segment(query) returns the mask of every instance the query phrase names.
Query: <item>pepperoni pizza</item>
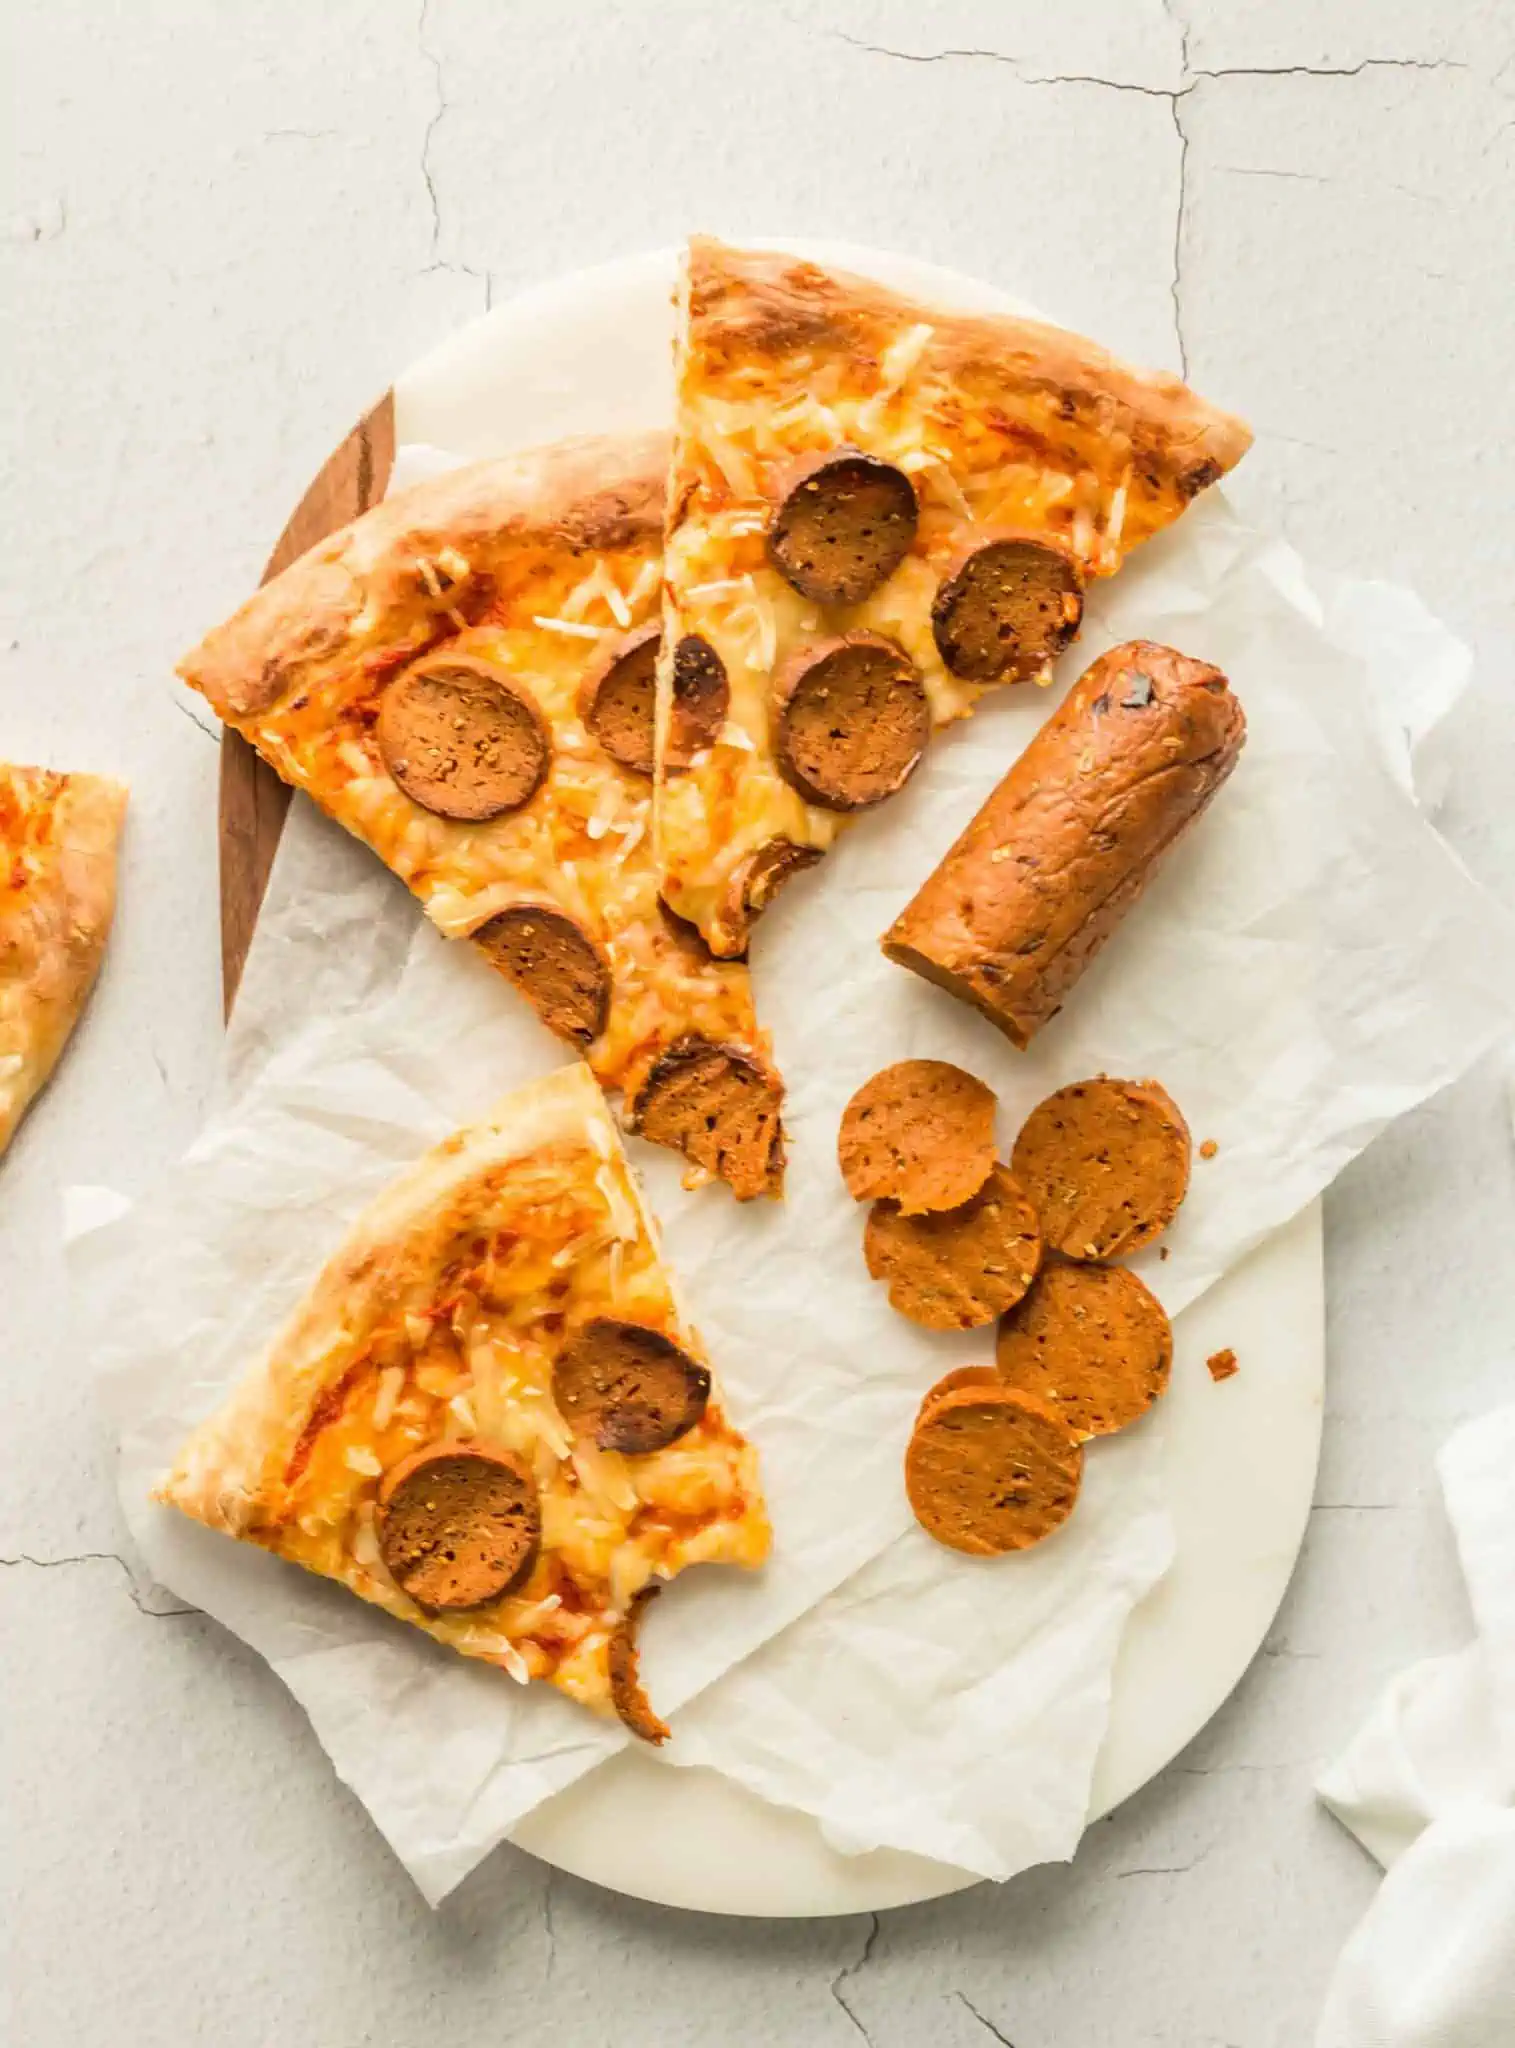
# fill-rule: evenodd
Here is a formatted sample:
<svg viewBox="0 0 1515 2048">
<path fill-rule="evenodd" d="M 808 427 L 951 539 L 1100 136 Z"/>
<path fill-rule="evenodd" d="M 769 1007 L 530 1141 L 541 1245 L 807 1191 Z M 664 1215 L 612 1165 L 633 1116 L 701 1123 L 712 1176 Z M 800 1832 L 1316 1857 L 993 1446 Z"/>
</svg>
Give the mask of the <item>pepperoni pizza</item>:
<svg viewBox="0 0 1515 2048">
<path fill-rule="evenodd" d="M 745 965 L 714 960 L 695 933 L 661 904 L 651 845 L 653 696 L 667 439 L 572 442 L 447 473 L 399 494 L 318 545 L 265 587 L 183 661 L 179 672 L 280 774 L 371 847 L 414 892 L 443 934 L 469 938 L 558 1034 L 583 1050 L 600 1081 L 625 1093 L 634 1123 L 649 1137 L 682 1150 L 699 1171 L 726 1179 L 740 1198 L 778 1190 L 782 1176 L 781 1088 L 755 1017 Z"/>
<path fill-rule="evenodd" d="M 754 1451 L 727 1419 L 696 1337 L 684 1321 L 603 1099 L 585 1067 L 569 1066 L 504 1099 L 487 1119 L 446 1139 L 367 1209 L 262 1363 L 185 1445 L 155 1497 L 208 1525 L 321 1573 L 463 1654 L 497 1664 L 521 1683 L 540 1678 L 655 1741 L 667 1734 L 638 1686 L 634 1626 L 648 1597 L 685 1567 L 699 1563 L 761 1564 L 770 1542 Z"/>
<path fill-rule="evenodd" d="M 932 729 L 965 714 L 987 687 L 1041 677 L 1079 628 L 1087 581 L 1114 573 L 1131 549 L 1178 518 L 1194 497 L 1241 459 L 1251 434 L 1170 376 L 1130 368 L 1083 338 L 1016 317 L 939 314 L 854 276 L 695 238 L 682 280 L 659 705 L 658 848 L 664 898 L 723 957 L 742 953 L 752 920 L 789 876 L 818 859 L 853 813 L 889 798 L 916 769 Z"/>
</svg>

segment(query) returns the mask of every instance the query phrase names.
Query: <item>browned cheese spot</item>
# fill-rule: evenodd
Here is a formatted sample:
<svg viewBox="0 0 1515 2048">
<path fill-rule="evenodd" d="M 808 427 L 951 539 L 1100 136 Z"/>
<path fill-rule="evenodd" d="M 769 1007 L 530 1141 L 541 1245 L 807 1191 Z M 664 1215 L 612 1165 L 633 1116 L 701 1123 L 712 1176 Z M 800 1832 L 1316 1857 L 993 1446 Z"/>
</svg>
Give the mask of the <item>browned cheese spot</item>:
<svg viewBox="0 0 1515 2048">
<path fill-rule="evenodd" d="M 873 805 L 898 792 L 922 758 L 931 730 L 930 704 L 920 672 L 900 647 L 879 635 L 857 631 L 798 650 L 774 677 L 775 755 L 781 773 L 806 801 L 831 810 L 851 811 Z"/>
<path fill-rule="evenodd" d="M 538 791 L 551 764 L 551 740 L 545 723 L 521 685 L 476 659 L 453 656 L 412 667 L 390 683 L 381 696 L 376 733 L 380 754 L 392 779 L 413 801 L 437 815 L 463 821 L 486 820 L 520 808 Z"/>
<path fill-rule="evenodd" d="M 1029 1398 L 1004 1389 L 968 1385 L 947 1393 L 931 1404 L 916 1425 L 905 1455 L 905 1482 L 912 1511 L 925 1531 L 944 1546 L 973 1556 L 999 1555 L 1027 1548 L 1046 1538 L 1068 1518 L 1076 1503 L 1082 1475 L 1082 1450 L 1057 1420 Z"/>
<path fill-rule="evenodd" d="M 944 663 L 955 675 L 978 682 L 1013 682 L 1033 676 L 1061 652 L 1077 633 L 1083 609 L 1082 576 L 1071 554 L 1046 539 L 1009 535 L 978 543 L 962 556 L 938 589 L 932 612 L 934 635 Z"/>
<path fill-rule="evenodd" d="M 725 668 L 717 652 L 701 636 L 690 634 L 680 639 L 674 655 L 669 721 L 663 766 L 671 770 L 687 769 L 696 754 L 712 746 L 722 732 L 729 705 L 729 684 Z"/>
<path fill-rule="evenodd" d="M 578 1331 L 562 1349 L 553 1367 L 553 1394 L 557 1407 L 575 1433 L 591 1438 L 600 1448 L 635 1455 L 660 1449 L 690 1431 L 704 1415 L 711 1387 L 710 1372 L 661 1331 L 609 1318 L 595 1318 Z"/>
<path fill-rule="evenodd" d="M 1001 1321 L 995 1357 L 1003 1383 L 1039 1398 L 1079 1438 L 1112 1434 L 1134 1421 L 1156 1402 L 1168 1385 L 1172 1359 L 1172 1330 L 1162 1306 L 1136 1275 L 1117 1267 L 1055 1263 L 1045 1266 L 1032 1289 Z"/>
<path fill-rule="evenodd" d="M 473 1442 L 429 1445 L 407 1457 L 387 1472 L 380 1486 L 377 1532 L 383 1562 L 399 1588 L 420 1606 L 436 1611 L 473 1609 L 506 1595 L 530 1573 L 540 1542 L 540 1507 L 534 1482 L 527 1468 L 510 1452 Z"/>
<path fill-rule="evenodd" d="M 1022 1297 L 1034 1280 L 1042 1255 L 1035 1214 L 1025 1194 L 1004 1167 L 996 1165 L 979 1193 L 957 1209 L 908 1217 L 891 1201 L 877 1201 L 870 1210 L 864 1237 L 865 1259 L 870 1276 L 887 1284 L 890 1305 L 899 1313 L 926 1328 L 941 1330 L 968 1329 L 988 1324 Z"/>
<path fill-rule="evenodd" d="M 657 1584 L 650 1584 L 635 1596 L 626 1615 L 611 1637 L 608 1649 L 608 1670 L 612 1701 L 618 1716 L 631 1732 L 643 1740 L 660 1745 L 669 1738 L 670 1730 L 651 1707 L 640 1681 L 637 1633 L 642 1615 L 661 1589 Z"/>
<path fill-rule="evenodd" d="M 472 936 L 493 964 L 531 1002 L 549 1029 L 578 1046 L 588 1045 L 604 1030 L 610 1002 L 610 969 L 591 939 L 573 919 L 553 907 L 530 904 L 510 907 L 485 923 Z"/>
<path fill-rule="evenodd" d="M 854 448 L 846 447 L 804 460 L 785 474 L 776 493 L 778 501 L 768 535 L 768 554 L 775 568 L 799 593 L 822 605 L 855 605 L 880 586 L 902 562 L 914 542 L 918 519 L 917 501 L 909 478 L 893 465 Z"/>
<path fill-rule="evenodd" d="M 695 1165 L 727 1182 L 739 1201 L 781 1192 L 784 1160 L 781 1117 L 782 1087 L 776 1075 L 743 1050 L 689 1033 L 660 1052 L 635 1094 L 631 1106 L 632 1127 L 651 1141 L 679 1150 Z"/>
<path fill-rule="evenodd" d="M 944 1061 L 921 1059 L 898 1062 L 874 1075 L 850 1098 L 841 1121 L 838 1143 L 839 1166 L 854 1200 L 890 1199 L 905 1216 L 960 1207 L 983 1187 L 995 1163 L 994 1138 L 995 1096 L 987 1086 L 957 1066 Z"/>
<path fill-rule="evenodd" d="M 1037 1208 L 1046 1245 L 1069 1259 L 1096 1261 L 1124 1257 L 1150 1242 L 1171 1222 L 1187 1192 L 1190 1168 L 1190 1135 L 1176 1104 L 1157 1083 L 1098 1078 L 1065 1086 L 1034 1109 L 1014 1144 L 1011 1165 Z"/>
<path fill-rule="evenodd" d="M 652 621 L 618 638 L 602 651 L 585 676 L 579 691 L 579 713 L 586 728 L 612 759 L 633 773 L 650 778 L 655 770 L 654 739 L 656 668 L 661 638 L 659 625 Z"/>
</svg>

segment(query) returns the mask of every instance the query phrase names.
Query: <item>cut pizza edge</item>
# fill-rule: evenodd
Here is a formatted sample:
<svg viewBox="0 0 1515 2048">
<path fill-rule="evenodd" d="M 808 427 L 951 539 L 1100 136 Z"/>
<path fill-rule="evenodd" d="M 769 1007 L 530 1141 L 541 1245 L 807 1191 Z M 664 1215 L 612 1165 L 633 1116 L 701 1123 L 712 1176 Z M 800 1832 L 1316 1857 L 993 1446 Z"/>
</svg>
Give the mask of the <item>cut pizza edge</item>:
<svg viewBox="0 0 1515 2048">
<path fill-rule="evenodd" d="M 0 763 L 0 954 L 0 1156 L 5 1152 L 24 1116 L 53 1073 L 92 992 L 114 920 L 119 845 L 128 799 L 126 785 L 105 776 Z"/>
<path fill-rule="evenodd" d="M 694 1563 L 763 1564 L 771 1544 L 755 1449 L 728 1421 L 699 1339 L 682 1311 L 648 1212 L 596 1084 L 584 1066 L 567 1066 L 505 1097 L 484 1117 L 435 1146 L 363 1211 L 263 1360 L 189 1438 L 152 1496 L 203 1524 L 300 1564 L 464 1655 L 497 1665 L 520 1683 L 539 1678 L 651 1741 L 667 1734 L 638 1683 L 635 1628 L 651 1594 Z"/>
<path fill-rule="evenodd" d="M 665 543 L 664 644 L 658 675 L 657 853 L 664 899 L 724 958 L 744 952 L 753 922 L 789 877 L 818 861 L 852 816 L 894 795 L 917 769 L 933 731 L 962 716 L 995 684 L 1050 678 L 1052 661 L 1078 632 L 1087 584 L 1115 573 L 1130 550 L 1167 527 L 1246 453 L 1251 430 L 1168 373 L 1137 369 L 1075 333 L 1010 314 L 945 312 L 848 272 L 695 236 L 686 249 L 678 295 L 675 432 Z"/>
<path fill-rule="evenodd" d="M 628 1126 L 685 1154 L 697 1174 L 726 1181 L 741 1200 L 782 1191 L 782 1085 L 755 1013 L 745 964 L 720 961 L 661 904 L 652 863 L 652 671 L 657 639 L 667 434 L 578 439 L 446 470 L 390 497 L 316 545 L 258 592 L 179 663 L 179 674 L 288 781 L 364 842 L 407 884 L 444 936 L 468 939 L 624 1100 Z"/>
</svg>

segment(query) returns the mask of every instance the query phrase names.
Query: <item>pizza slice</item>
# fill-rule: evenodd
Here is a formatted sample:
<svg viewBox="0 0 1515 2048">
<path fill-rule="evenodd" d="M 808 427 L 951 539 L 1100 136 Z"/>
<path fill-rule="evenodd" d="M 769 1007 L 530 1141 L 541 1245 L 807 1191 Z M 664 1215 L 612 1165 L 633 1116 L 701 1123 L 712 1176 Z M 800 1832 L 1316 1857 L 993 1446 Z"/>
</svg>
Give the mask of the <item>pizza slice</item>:
<svg viewBox="0 0 1515 2048">
<path fill-rule="evenodd" d="M 1246 452 L 1250 431 L 1167 375 L 1130 368 L 1077 335 L 1016 317 L 940 313 L 855 276 L 698 237 L 690 245 L 681 282 L 675 439 L 667 535 L 656 830 L 663 895 L 721 957 L 743 952 L 752 920 L 792 874 L 818 860 L 852 815 L 893 795 L 914 772 L 933 729 L 966 714 L 986 688 L 1049 676 L 1051 661 L 1078 632 L 1088 580 L 1113 574 L 1131 549 L 1171 523 Z"/>
<path fill-rule="evenodd" d="M 504 1098 L 487 1118 L 440 1143 L 366 1210 L 261 1364 L 187 1443 L 154 1496 L 200 1521 L 322 1574 L 463 1654 L 497 1664 L 520 1683 L 540 1678 L 655 1741 L 666 1733 L 637 1684 L 634 1627 L 648 1596 L 695 1563 L 762 1564 L 770 1541 L 754 1450 L 728 1422 L 697 1338 L 684 1319 L 602 1096 L 585 1066 L 568 1066 Z"/>
<path fill-rule="evenodd" d="M 178 671 L 281 775 L 372 848 L 420 899 L 429 918 L 449 937 L 468 937 L 626 1102 L 635 1128 L 684 1152 L 698 1172 L 726 1179 L 740 1199 L 779 1190 L 782 1172 L 781 1087 L 756 1020 L 745 965 L 719 961 L 660 901 L 651 843 L 654 665 L 657 658 L 666 436 L 572 442 L 443 474 L 387 500 L 301 557 L 191 652 Z"/>
<path fill-rule="evenodd" d="M 115 902 L 117 849 L 127 801 L 126 787 L 104 777 L 0 764 L 0 1155 L 5 1151 L 24 1114 L 57 1063 L 94 984 L 111 927 Z"/>
</svg>

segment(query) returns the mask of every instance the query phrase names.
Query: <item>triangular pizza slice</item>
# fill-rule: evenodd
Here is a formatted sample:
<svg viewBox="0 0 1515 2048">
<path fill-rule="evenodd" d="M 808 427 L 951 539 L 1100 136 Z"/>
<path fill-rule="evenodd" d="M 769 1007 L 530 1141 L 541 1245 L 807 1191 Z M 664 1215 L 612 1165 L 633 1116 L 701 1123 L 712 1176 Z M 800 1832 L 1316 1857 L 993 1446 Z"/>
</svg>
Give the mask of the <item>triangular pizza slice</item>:
<svg viewBox="0 0 1515 2048">
<path fill-rule="evenodd" d="M 109 935 L 115 906 L 117 849 L 128 797 L 124 785 L 100 776 L 0 764 L 0 1155 L 5 1151 L 25 1112 L 55 1067 L 93 986 Z"/>
<path fill-rule="evenodd" d="M 582 1049 L 602 1084 L 625 1093 L 632 1121 L 651 1139 L 673 1145 L 744 1198 L 778 1190 L 782 1173 L 781 1088 L 755 1017 L 745 965 L 719 961 L 660 902 L 651 846 L 653 675 L 659 640 L 660 556 L 668 443 L 662 435 L 570 442 L 445 473 L 396 495 L 312 549 L 267 585 L 181 663 L 179 672 L 278 772 L 373 849 L 414 892 L 445 935 L 470 938 L 561 1036 Z"/>
<path fill-rule="evenodd" d="M 934 728 L 965 714 L 987 687 L 1041 677 L 1079 628 L 1086 582 L 1115 572 L 1130 549 L 1170 524 L 1247 450 L 1250 431 L 1169 375 L 1130 368 L 1084 338 L 1021 318 L 937 312 L 858 277 L 697 237 L 688 249 L 680 295 L 675 439 L 665 563 L 664 654 L 659 673 L 658 853 L 664 898 L 723 957 L 743 952 L 752 920 L 788 876 L 818 859 L 853 813 L 886 799 L 910 777 Z"/>
<path fill-rule="evenodd" d="M 697 1338 L 685 1320 L 601 1094 L 585 1066 L 568 1066 L 504 1098 L 488 1117 L 437 1145 L 363 1213 L 263 1362 L 185 1445 L 156 1497 L 204 1523 L 321 1573 L 463 1654 L 497 1664 L 517 1680 L 542 1679 L 654 1740 L 664 1732 L 637 1685 L 634 1628 L 643 1603 L 662 1584 L 693 1563 L 761 1564 L 770 1542 L 754 1450 L 728 1421 Z"/>
</svg>

